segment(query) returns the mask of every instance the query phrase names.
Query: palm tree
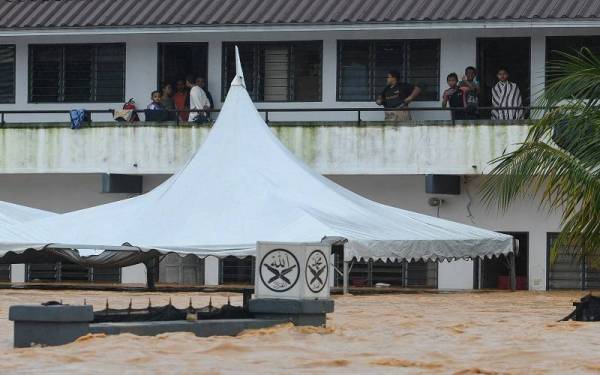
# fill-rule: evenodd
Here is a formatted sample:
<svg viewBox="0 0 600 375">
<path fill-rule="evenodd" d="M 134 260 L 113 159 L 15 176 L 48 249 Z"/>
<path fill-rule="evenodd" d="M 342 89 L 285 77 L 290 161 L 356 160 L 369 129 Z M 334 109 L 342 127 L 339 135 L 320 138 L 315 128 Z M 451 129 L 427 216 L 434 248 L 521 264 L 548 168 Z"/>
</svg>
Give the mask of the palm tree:
<svg viewBox="0 0 600 375">
<path fill-rule="evenodd" d="M 561 54 L 561 60 L 549 66 L 547 86 L 538 105 L 545 110 L 534 113 L 542 117 L 534 122 L 525 141 L 514 151 L 506 153 L 492 161 L 494 168 L 484 181 L 482 188 L 483 201 L 489 204 L 496 204 L 500 210 L 506 211 L 516 199 L 527 197 L 539 199 L 541 208 L 549 211 L 558 210 L 561 214 L 562 231 L 554 242 L 551 251 L 551 261 L 555 260 L 559 249 L 569 247 L 576 256 L 590 256 L 600 260 L 600 58 L 585 48 L 572 54 Z"/>
</svg>

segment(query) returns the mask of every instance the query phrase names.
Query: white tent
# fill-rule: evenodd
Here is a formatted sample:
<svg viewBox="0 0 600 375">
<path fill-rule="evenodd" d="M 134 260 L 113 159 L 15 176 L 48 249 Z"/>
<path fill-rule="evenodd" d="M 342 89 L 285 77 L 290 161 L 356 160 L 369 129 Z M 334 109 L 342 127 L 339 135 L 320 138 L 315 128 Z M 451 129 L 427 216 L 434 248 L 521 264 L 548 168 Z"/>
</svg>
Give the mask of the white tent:
<svg viewBox="0 0 600 375">
<path fill-rule="evenodd" d="M 95 249 L 109 254 L 74 259 L 80 263 L 93 261 L 124 265 L 139 261 L 150 252 L 192 253 L 200 256 L 253 255 L 257 241 L 312 242 L 321 240 L 344 241 L 344 257 L 346 261 L 356 258 L 395 260 L 414 259 L 434 260 L 492 256 L 513 252 L 513 237 L 486 230 L 379 204 L 349 191 L 315 172 L 285 148 L 261 118 L 247 93 L 238 59 L 238 70 L 216 123 L 201 148 L 181 170 L 151 192 L 133 198 L 0 229 L 0 253 L 18 253 L 28 249 Z M 130 253 L 127 259 L 122 259 L 125 253 Z"/>
<path fill-rule="evenodd" d="M 33 220 L 57 215 L 51 212 L 37 209 L 2 201 L 0 201 L 0 227 L 22 223 Z"/>
</svg>

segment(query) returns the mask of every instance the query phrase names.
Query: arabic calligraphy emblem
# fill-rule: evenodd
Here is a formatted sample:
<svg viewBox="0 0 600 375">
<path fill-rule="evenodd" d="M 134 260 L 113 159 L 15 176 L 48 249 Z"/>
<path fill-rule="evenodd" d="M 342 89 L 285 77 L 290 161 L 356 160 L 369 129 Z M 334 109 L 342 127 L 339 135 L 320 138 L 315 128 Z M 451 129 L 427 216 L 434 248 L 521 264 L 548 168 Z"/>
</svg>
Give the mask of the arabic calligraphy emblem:
<svg viewBox="0 0 600 375">
<path fill-rule="evenodd" d="M 307 260 L 306 267 L 306 280 L 308 288 L 314 293 L 319 293 L 325 286 L 327 282 L 328 276 L 328 264 L 327 259 L 325 255 L 322 251 L 318 250 L 314 250 L 309 256 Z"/>
<path fill-rule="evenodd" d="M 261 279 L 267 288 L 275 292 L 284 292 L 290 290 L 296 283 L 299 277 L 299 263 L 297 259 L 290 251 L 283 249 L 275 249 L 266 254 L 261 261 L 260 268 L 259 270 Z"/>
</svg>

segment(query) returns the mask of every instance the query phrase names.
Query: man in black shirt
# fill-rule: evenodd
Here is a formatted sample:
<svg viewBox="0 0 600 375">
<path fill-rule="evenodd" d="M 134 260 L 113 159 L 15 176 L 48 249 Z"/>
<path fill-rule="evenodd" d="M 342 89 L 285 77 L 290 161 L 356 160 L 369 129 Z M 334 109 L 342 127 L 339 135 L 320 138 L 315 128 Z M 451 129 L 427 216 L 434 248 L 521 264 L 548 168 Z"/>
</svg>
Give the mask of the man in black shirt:
<svg viewBox="0 0 600 375">
<path fill-rule="evenodd" d="M 387 109 L 394 109 L 406 107 L 421 93 L 421 89 L 414 85 L 398 81 L 400 76 L 398 72 L 393 70 L 388 73 L 387 80 L 387 85 L 375 102 L 379 105 L 383 105 Z M 409 121 L 411 118 L 409 110 L 399 111 L 389 110 L 391 111 L 385 111 L 385 121 Z"/>
</svg>

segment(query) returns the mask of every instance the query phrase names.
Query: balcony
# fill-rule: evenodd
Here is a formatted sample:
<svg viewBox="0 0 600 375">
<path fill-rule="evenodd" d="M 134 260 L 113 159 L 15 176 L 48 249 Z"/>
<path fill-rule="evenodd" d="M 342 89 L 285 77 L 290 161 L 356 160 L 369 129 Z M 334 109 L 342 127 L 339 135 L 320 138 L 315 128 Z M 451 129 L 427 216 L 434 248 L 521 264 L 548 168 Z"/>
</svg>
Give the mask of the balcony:
<svg viewBox="0 0 600 375">
<path fill-rule="evenodd" d="M 470 121 L 436 120 L 419 120 L 397 123 L 392 122 L 363 120 L 365 112 L 379 110 L 365 109 L 347 109 L 345 116 L 357 116 L 355 121 L 279 121 L 282 110 L 263 110 L 262 114 L 269 120 L 269 125 L 282 142 L 296 155 L 321 174 L 481 174 L 490 170 L 489 161 L 523 141 L 527 134 L 529 121 L 508 121 L 474 120 Z M 178 170 L 200 146 L 210 130 L 210 124 L 201 125 L 173 122 L 154 122 L 120 123 L 112 121 L 94 121 L 83 125 L 81 129 L 72 130 L 69 122 L 28 122 L 12 123 L 6 121 L 0 130 L 0 173 L 105 173 L 142 174 L 171 174 Z M 304 112 L 305 110 L 288 110 L 287 112 Z M 12 114 L 5 111 L 5 120 Z M 93 118 L 100 118 L 100 114 L 93 114 Z M 327 112 L 320 108 L 317 112 Z"/>
</svg>

